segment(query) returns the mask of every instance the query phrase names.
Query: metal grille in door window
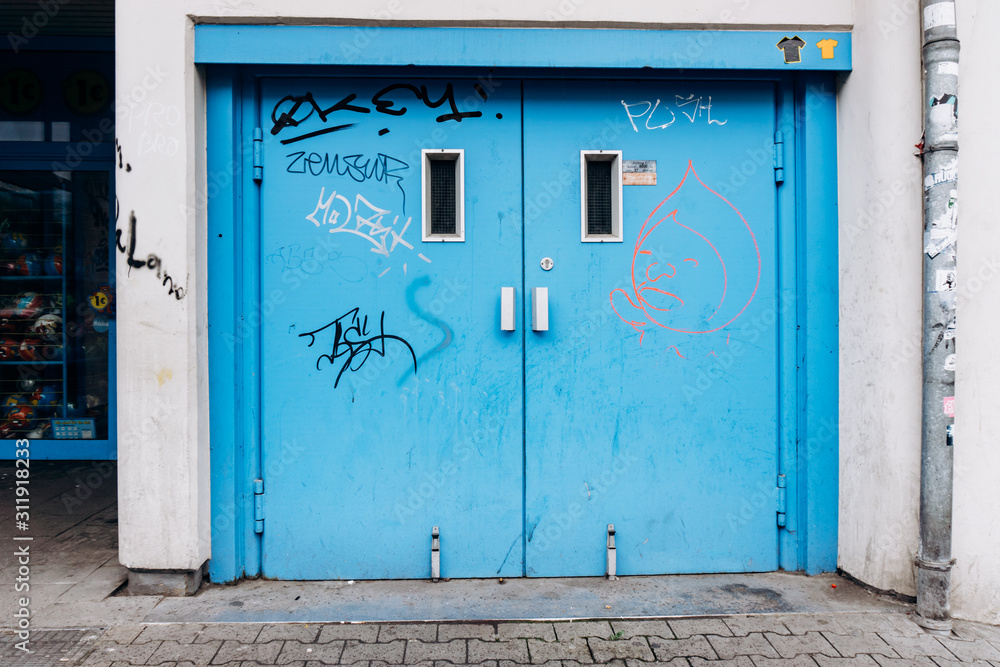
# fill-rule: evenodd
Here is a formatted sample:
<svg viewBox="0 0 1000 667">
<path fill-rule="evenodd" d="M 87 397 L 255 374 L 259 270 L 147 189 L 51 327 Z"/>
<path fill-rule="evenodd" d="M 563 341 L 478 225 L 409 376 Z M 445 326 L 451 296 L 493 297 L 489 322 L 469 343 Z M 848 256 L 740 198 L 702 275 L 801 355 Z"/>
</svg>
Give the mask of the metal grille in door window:
<svg viewBox="0 0 1000 667">
<path fill-rule="evenodd" d="M 456 217 L 456 160 L 430 160 L 431 182 L 431 234 L 457 234 Z"/>
<path fill-rule="evenodd" d="M 612 224 L 612 161 L 587 161 L 587 233 L 591 235 L 609 235 L 613 233 Z"/>
</svg>

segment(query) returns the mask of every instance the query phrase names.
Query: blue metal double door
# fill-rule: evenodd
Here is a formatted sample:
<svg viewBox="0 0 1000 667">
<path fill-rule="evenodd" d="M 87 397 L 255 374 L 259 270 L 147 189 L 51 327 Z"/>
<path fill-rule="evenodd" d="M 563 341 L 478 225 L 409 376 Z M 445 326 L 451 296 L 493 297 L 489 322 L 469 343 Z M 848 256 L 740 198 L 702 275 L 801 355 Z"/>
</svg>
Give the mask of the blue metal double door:
<svg viewBox="0 0 1000 667">
<path fill-rule="evenodd" d="M 778 379 L 785 362 L 778 355 L 776 189 L 772 159 L 775 118 L 775 88 L 768 83 L 734 82 L 337 77 L 261 79 L 261 432 L 264 526 L 262 542 L 263 575 L 283 579 L 427 578 L 431 573 L 432 527 L 439 528 L 443 577 L 596 576 L 606 572 L 608 524 L 615 525 L 618 574 L 766 571 L 777 569 Z M 430 223 L 434 206 L 455 210 L 454 226 L 437 235 Z M 453 158 L 444 186 L 433 181 L 435 153 Z M 611 164 L 609 183 L 587 179 L 595 157 Z M 588 228 L 588 206 L 611 218 L 609 228 Z"/>
</svg>

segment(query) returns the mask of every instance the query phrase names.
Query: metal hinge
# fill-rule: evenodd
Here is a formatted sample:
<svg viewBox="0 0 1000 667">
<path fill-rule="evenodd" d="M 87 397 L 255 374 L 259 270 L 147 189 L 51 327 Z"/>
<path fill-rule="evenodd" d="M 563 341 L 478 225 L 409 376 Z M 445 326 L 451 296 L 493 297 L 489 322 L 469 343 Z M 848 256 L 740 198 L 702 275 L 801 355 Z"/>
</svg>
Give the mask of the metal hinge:
<svg viewBox="0 0 1000 667">
<path fill-rule="evenodd" d="M 253 132 L 253 180 L 261 183 L 263 175 L 263 160 L 262 156 L 263 146 L 263 136 L 261 128 L 255 128 Z"/>
<path fill-rule="evenodd" d="M 783 133 L 780 131 L 776 131 L 774 137 L 774 164 L 775 182 L 779 184 L 784 182 L 784 148 Z"/>
<path fill-rule="evenodd" d="M 786 527 L 786 476 L 780 473 L 777 477 L 777 525 L 780 527 Z"/>
<path fill-rule="evenodd" d="M 254 529 L 255 533 L 260 534 L 263 532 L 264 526 L 263 498 L 264 488 L 262 479 L 254 479 Z"/>
</svg>

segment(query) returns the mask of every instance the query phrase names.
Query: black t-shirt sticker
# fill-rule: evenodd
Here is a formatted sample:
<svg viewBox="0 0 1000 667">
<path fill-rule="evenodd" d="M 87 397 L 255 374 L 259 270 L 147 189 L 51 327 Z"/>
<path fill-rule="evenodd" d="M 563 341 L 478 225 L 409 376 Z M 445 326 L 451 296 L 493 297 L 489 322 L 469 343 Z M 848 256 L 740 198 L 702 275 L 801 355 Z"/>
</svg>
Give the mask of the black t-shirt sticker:
<svg viewBox="0 0 1000 667">
<path fill-rule="evenodd" d="M 783 51 L 785 64 L 799 63 L 801 60 L 800 49 L 805 46 L 806 42 L 797 36 L 791 38 L 785 37 L 775 45 Z"/>
</svg>

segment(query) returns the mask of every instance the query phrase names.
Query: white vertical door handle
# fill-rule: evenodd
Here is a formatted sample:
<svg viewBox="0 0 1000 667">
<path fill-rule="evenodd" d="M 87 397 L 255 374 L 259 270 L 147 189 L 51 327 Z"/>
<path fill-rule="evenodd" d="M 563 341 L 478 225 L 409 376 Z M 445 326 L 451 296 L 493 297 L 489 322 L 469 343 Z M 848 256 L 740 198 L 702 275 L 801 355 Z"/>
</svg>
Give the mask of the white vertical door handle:
<svg viewBox="0 0 1000 667">
<path fill-rule="evenodd" d="M 501 331 L 515 331 L 515 287 L 501 287 Z"/>
<path fill-rule="evenodd" d="M 534 287 L 532 290 L 532 331 L 548 331 L 549 327 L 548 316 L 548 291 L 547 287 Z"/>
</svg>

